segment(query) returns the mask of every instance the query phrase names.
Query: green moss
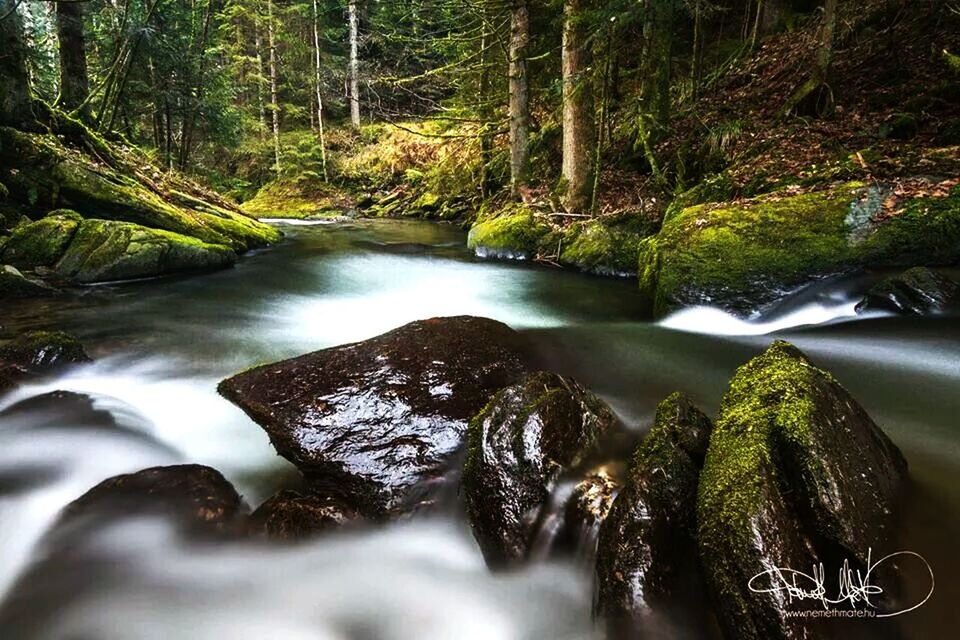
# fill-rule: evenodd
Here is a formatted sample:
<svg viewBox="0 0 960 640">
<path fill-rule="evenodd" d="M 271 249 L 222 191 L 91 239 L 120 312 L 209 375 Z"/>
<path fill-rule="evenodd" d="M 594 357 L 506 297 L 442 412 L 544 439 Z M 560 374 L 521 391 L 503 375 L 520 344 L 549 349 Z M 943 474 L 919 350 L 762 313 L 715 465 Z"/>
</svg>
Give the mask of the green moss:
<svg viewBox="0 0 960 640">
<path fill-rule="evenodd" d="M 37 207 L 55 208 L 67 206 L 91 217 L 128 221 L 195 237 L 206 242 L 228 245 L 237 250 L 244 250 L 277 241 L 281 236 L 279 231 L 243 215 L 206 202 L 202 210 L 170 202 L 134 178 L 94 162 L 85 155 L 67 148 L 54 136 L 24 133 L 7 127 L 0 127 L 0 176 L 10 189 L 11 197 Z"/>
<path fill-rule="evenodd" d="M 632 275 L 636 273 L 639 247 L 642 240 L 656 232 L 656 227 L 646 216 L 639 214 L 623 214 L 612 218 L 599 218 L 573 224 L 564 229 L 559 260 L 561 264 L 575 266 L 586 271 L 603 275 Z"/>
<path fill-rule="evenodd" d="M 56 266 L 59 275 L 83 283 L 150 277 L 180 272 L 206 270 L 230 266 L 236 259 L 236 255 L 228 246 L 209 244 L 188 236 L 128 223 L 100 220 L 86 220 L 81 223 L 64 255 Z"/>
<path fill-rule="evenodd" d="M 4 200 L 8 198 L 9 196 L 9 191 L 7 187 L 2 183 L 0 183 L 0 200 Z"/>
<path fill-rule="evenodd" d="M 517 205 L 494 217 L 482 217 L 471 227 L 468 237 L 468 247 L 476 251 L 478 255 L 485 256 L 518 259 L 527 259 L 537 256 L 553 231 L 551 225 L 521 205 Z"/>
<path fill-rule="evenodd" d="M 17 227 L 0 253 L 0 260 L 22 269 L 31 269 L 41 266 L 51 266 L 57 262 L 66 250 L 80 224 L 81 217 L 73 212 L 55 211 L 38 221 Z"/>
<path fill-rule="evenodd" d="M 260 189 L 254 197 L 243 204 L 241 209 L 249 215 L 259 218 L 295 219 L 324 218 L 342 216 L 346 210 L 350 208 L 350 199 L 338 189 L 331 185 L 318 182 L 307 186 L 282 180 L 277 180 L 269 183 Z"/>
</svg>

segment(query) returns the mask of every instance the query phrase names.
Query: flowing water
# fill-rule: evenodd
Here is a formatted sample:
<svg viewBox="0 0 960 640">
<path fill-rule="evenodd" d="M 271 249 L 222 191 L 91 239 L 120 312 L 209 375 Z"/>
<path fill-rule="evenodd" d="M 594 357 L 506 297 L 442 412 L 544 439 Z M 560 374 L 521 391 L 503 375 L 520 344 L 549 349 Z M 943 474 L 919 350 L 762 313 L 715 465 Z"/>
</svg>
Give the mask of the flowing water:
<svg viewBox="0 0 960 640">
<path fill-rule="evenodd" d="M 254 507 L 296 474 L 275 454 L 262 430 L 214 391 L 217 381 L 249 366 L 379 334 L 407 322 L 432 316 L 466 314 L 494 317 L 528 334 L 551 369 L 574 376 L 604 397 L 637 434 L 647 428 L 659 400 L 680 389 L 713 414 L 734 369 L 779 337 L 791 340 L 836 376 L 905 452 L 916 490 L 904 520 L 904 545 L 927 558 L 939 580 L 932 600 L 903 619 L 906 637 L 941 637 L 955 631 L 958 555 L 952 545 L 960 534 L 960 324 L 952 317 L 917 319 L 854 316 L 857 281 L 822 283 L 748 323 L 709 308 L 688 309 L 659 323 L 641 321 L 635 283 L 531 266 L 480 261 L 464 250 L 464 234 L 454 227 L 416 222 L 354 222 L 325 225 L 290 225 L 284 244 L 245 258 L 233 269 L 203 276 L 93 287 L 66 301 L 28 302 L 2 310 L 0 331 L 9 335 L 28 328 L 60 328 L 77 334 L 97 361 L 0 398 L 0 408 L 58 388 L 90 394 L 121 428 L 103 429 L 79 416 L 71 419 L 25 410 L 0 418 L 0 594 L 7 593 L 22 570 L 44 553 L 37 541 L 63 505 L 106 477 L 159 464 L 197 462 L 218 468 Z M 73 551 L 74 560 L 43 573 L 11 594 L 22 634 L 34 638 L 448 638 L 521 639 L 598 637 L 590 622 L 592 582 L 581 563 L 544 562 L 508 575 L 489 575 L 461 517 L 440 517 L 288 547 L 186 543 L 158 521 L 134 521 L 111 527 Z"/>
</svg>

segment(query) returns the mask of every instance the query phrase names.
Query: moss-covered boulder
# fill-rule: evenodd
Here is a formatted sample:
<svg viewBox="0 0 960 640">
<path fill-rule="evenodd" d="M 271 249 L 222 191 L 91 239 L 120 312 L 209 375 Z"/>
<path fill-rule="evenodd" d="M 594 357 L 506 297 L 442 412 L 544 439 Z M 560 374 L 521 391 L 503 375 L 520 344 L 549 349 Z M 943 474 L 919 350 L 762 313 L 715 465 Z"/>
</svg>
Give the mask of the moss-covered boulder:
<svg viewBox="0 0 960 640">
<path fill-rule="evenodd" d="M 65 252 L 55 267 L 57 275 L 81 283 L 90 283 L 159 276 L 176 273 L 217 269 L 232 265 L 236 260 L 236 253 L 227 246 L 206 243 L 191 237 L 129 223 L 100 220 L 84 220 L 80 224 Z"/>
<path fill-rule="evenodd" d="M 49 267 L 55 264 L 63 255 L 80 225 L 82 218 L 76 212 L 61 210 L 55 211 L 38 221 L 18 226 L 0 251 L 0 261 L 6 262 L 22 269 L 32 269 L 38 267 Z"/>
<path fill-rule="evenodd" d="M 907 473 L 905 458 L 847 391 L 828 373 L 816 367 L 798 349 L 784 342 L 778 342 L 738 370 L 724 397 L 700 478 L 697 509 L 699 551 L 720 623 L 727 636 L 747 639 L 810 638 L 806 620 L 789 617 L 798 610 L 824 607 L 818 599 L 788 599 L 771 567 L 787 568 L 805 572 L 822 562 L 826 569 L 825 592 L 838 593 L 837 575 L 844 560 L 855 571 L 865 572 L 871 548 L 875 560 L 889 551 Z M 884 603 L 878 595 L 872 602 L 883 610 Z M 801 589 L 816 589 L 815 584 L 803 582 Z M 886 582 L 883 587 L 887 594 L 896 586 Z M 875 573 L 874 584 L 884 581 Z"/>
<path fill-rule="evenodd" d="M 817 277 L 846 272 L 870 266 L 950 265 L 960 260 L 960 187 L 954 187 L 949 196 L 914 199 L 893 213 L 883 206 L 891 193 L 890 189 L 848 182 L 819 192 L 799 193 L 783 191 L 732 204 L 707 204 L 688 207 L 667 219 L 659 233 L 641 243 L 638 272 L 641 289 L 653 314 L 660 317 L 682 306 L 700 304 L 716 305 L 744 316 Z"/>
<path fill-rule="evenodd" d="M 468 514 L 473 532 L 489 565 L 499 567 L 518 563 L 527 557 L 541 512 L 559 475 L 583 461 L 603 434 L 614 428 L 618 420 L 604 402 L 572 380 L 552 373 L 537 372 L 500 391 L 470 423 L 462 486 Z"/>
<path fill-rule="evenodd" d="M 39 281 L 26 277 L 17 269 L 10 265 L 0 265 L 0 301 L 18 299 L 49 296 L 55 294 L 57 290 Z"/>
<path fill-rule="evenodd" d="M 869 290 L 856 308 L 858 313 L 876 310 L 908 315 L 924 315 L 940 313 L 960 298 L 960 285 L 949 277 L 924 267 L 915 267 L 895 276 L 884 279 Z"/>
<path fill-rule="evenodd" d="M 11 340 L 0 342 L 0 393 L 13 389 L 19 384 L 33 377 L 49 374 L 69 366 L 89 362 L 90 358 L 78 340 L 70 334 L 57 331 L 29 331 Z"/>
<path fill-rule="evenodd" d="M 459 472 L 459 462 L 469 422 L 499 389 L 516 382 L 528 371 L 526 342 L 519 334 L 498 321 L 462 315 L 414 322 L 363 342 L 334 347 L 246 371 L 221 382 L 217 390 L 240 407 L 267 431 L 276 450 L 300 469 L 312 491 L 338 499 L 344 505 L 368 518 L 385 519 L 428 508 L 448 493 Z"/>
<path fill-rule="evenodd" d="M 34 209 L 47 210 L 65 207 L 78 211 L 86 217 L 126 221 L 183 234 L 209 243 L 226 245 L 238 251 L 261 246 L 277 241 L 281 234 L 276 229 L 218 204 L 193 198 L 194 204 L 187 203 L 160 188 L 154 189 L 143 180 L 94 160 L 91 156 L 76 149 L 66 147 L 56 136 L 23 132 L 12 128 L 0 127 L 0 180 L 9 188 L 10 198 Z"/>
<path fill-rule="evenodd" d="M 644 215 L 623 213 L 618 215 L 601 217 L 571 224 L 564 230 L 560 248 L 559 263 L 568 266 L 573 266 L 582 270 L 600 275 L 631 276 L 636 274 L 640 242 L 656 232 L 656 225 Z"/>
<path fill-rule="evenodd" d="M 290 490 L 284 490 L 271 497 L 257 508 L 251 515 L 248 521 L 248 530 L 251 535 L 264 537 L 269 539 L 291 541 L 311 538 L 323 533 L 333 531 L 359 519 L 358 514 L 332 497 L 314 493 L 301 493 Z"/>
<path fill-rule="evenodd" d="M 470 229 L 467 242 L 468 246 L 478 257 L 504 259 L 525 260 L 537 257 L 546 247 L 553 230 L 548 222 L 525 207 L 517 205 L 495 215 L 483 215 Z"/>
<path fill-rule="evenodd" d="M 712 427 L 711 421 L 683 395 L 676 392 L 659 404 L 654 425 L 634 454 L 625 484 L 600 528 L 596 567 L 597 585 L 596 613 L 605 618 L 613 637 L 636 637 L 641 630 L 670 629 L 670 636 L 699 637 L 705 628 L 703 611 L 704 591 L 697 560 L 696 529 L 697 486 Z"/>
</svg>

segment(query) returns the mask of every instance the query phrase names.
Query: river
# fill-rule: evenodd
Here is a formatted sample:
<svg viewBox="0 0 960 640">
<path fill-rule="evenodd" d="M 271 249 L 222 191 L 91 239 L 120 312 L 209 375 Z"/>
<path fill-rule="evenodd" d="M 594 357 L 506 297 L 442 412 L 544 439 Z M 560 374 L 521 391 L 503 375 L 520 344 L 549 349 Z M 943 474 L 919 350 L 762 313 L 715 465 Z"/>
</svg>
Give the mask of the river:
<svg viewBox="0 0 960 640">
<path fill-rule="evenodd" d="M 5 335 L 32 328 L 58 328 L 77 334 L 96 362 L 0 397 L 0 409 L 56 388 L 92 394 L 125 429 L 101 429 L 34 411 L 0 418 L 0 594 L 9 591 L 18 574 L 43 551 L 35 544 L 61 508 L 105 477 L 156 465 L 195 461 L 219 469 L 254 507 L 295 475 L 291 466 L 275 454 L 262 430 L 214 390 L 218 381 L 250 366 L 376 335 L 410 321 L 434 316 L 468 314 L 496 318 L 529 335 L 545 362 L 600 394 L 638 434 L 647 428 L 659 400 L 681 389 L 713 415 L 733 370 L 777 338 L 790 339 L 846 386 L 906 454 L 915 488 L 903 522 L 904 545 L 926 557 L 937 577 L 937 591 L 928 604 L 902 619 L 906 638 L 942 637 L 955 631 L 960 589 L 952 583 L 960 564 L 953 542 L 960 539 L 960 326 L 955 317 L 915 319 L 853 316 L 855 281 L 821 283 L 749 324 L 712 309 L 690 309 L 656 324 L 642 320 L 634 281 L 600 278 L 539 266 L 480 261 L 465 250 L 464 233 L 452 226 L 418 222 L 358 222 L 283 226 L 289 237 L 277 247 L 244 257 L 235 268 L 207 275 L 91 287 L 71 298 L 19 303 L 3 311 L 0 329 Z M 16 594 L 18 634 L 31 638 L 450 638 L 519 639 L 599 637 L 589 622 L 592 585 L 583 567 L 548 561 L 508 575 L 489 575 L 466 526 L 458 518 L 443 516 L 287 547 L 233 543 L 215 546 L 184 542 L 158 522 L 131 522 L 111 529 L 74 551 L 75 560 L 33 584 L 20 585 Z"/>
</svg>

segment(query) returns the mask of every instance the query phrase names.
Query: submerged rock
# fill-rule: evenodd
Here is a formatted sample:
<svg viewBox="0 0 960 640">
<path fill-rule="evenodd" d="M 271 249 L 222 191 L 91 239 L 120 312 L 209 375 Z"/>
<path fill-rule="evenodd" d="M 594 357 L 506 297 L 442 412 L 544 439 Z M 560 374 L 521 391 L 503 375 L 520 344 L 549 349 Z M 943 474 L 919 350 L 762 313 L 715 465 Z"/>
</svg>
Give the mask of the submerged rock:
<svg viewBox="0 0 960 640">
<path fill-rule="evenodd" d="M 38 221 L 19 226 L 14 231 L 0 253 L 0 260 L 23 269 L 33 269 L 39 267 L 51 267 L 63 256 L 81 223 L 82 219 L 77 213 L 70 211 L 55 211 Z"/>
<path fill-rule="evenodd" d="M 845 559 L 853 570 L 864 572 L 871 547 L 874 560 L 883 556 L 894 534 L 895 516 L 907 474 L 906 463 L 900 452 L 835 378 L 814 366 L 798 349 L 780 341 L 738 370 L 723 400 L 700 480 L 697 510 L 700 555 L 722 629 L 730 636 L 746 640 L 813 637 L 808 622 L 787 617 L 791 611 L 824 606 L 818 600 L 789 600 L 781 590 L 776 590 L 777 578 L 761 574 L 775 566 L 807 572 L 818 563 L 825 563 L 827 593 L 837 593 L 836 575 Z M 882 586 L 888 594 L 895 586 L 888 583 Z"/>
<path fill-rule="evenodd" d="M 216 532 L 228 530 L 243 510 L 243 503 L 232 485 L 216 470 L 202 465 L 185 464 L 150 468 L 133 473 L 116 476 L 103 481 L 65 507 L 53 531 L 53 535 L 69 535 L 81 529 L 85 531 L 98 528 L 114 520 L 133 516 L 152 515 L 162 516 L 197 532 Z"/>
<path fill-rule="evenodd" d="M 848 182 L 819 192 L 795 194 L 785 190 L 745 201 L 696 205 L 679 210 L 666 220 L 659 234 L 642 242 L 638 268 L 641 291 L 651 312 L 658 318 L 686 305 L 712 305 L 745 316 L 819 277 L 871 267 L 954 265 L 960 258 L 960 187 L 954 187 L 949 197 L 907 200 L 901 213 L 892 217 L 883 215 L 888 188 Z"/>
<path fill-rule="evenodd" d="M 276 450 L 297 466 L 315 491 L 334 497 L 367 517 L 384 517 L 414 510 L 435 500 L 463 444 L 468 422 L 497 390 L 516 381 L 526 370 L 526 348 L 521 336 L 502 323 L 483 318 L 463 316 L 417 321 L 366 341 L 331 348 L 273 364 L 260 366 L 221 382 L 219 392 L 238 405 L 267 431 Z"/>
<path fill-rule="evenodd" d="M 655 637 L 686 637 L 705 628 L 702 604 L 705 599 L 697 558 L 696 529 L 697 486 L 712 427 L 711 421 L 683 395 L 676 392 L 659 404 L 654 425 L 634 454 L 626 482 L 600 528 L 596 567 L 597 585 L 596 613 L 606 618 L 612 638 Z"/>
<path fill-rule="evenodd" d="M 0 300 L 19 299 L 50 296 L 58 292 L 55 289 L 41 282 L 28 278 L 13 266 L 7 265 L 0 265 Z"/>
<path fill-rule="evenodd" d="M 617 420 L 612 411 L 598 398 L 572 380 L 552 373 L 538 372 L 499 392 L 471 422 L 462 485 L 471 527 L 488 563 L 495 567 L 517 563 L 527 557 L 540 513 L 561 473 L 582 462 L 603 434 L 616 426 Z"/>
<path fill-rule="evenodd" d="M 859 313 L 875 310 L 890 311 L 901 314 L 914 315 L 924 315 L 942 312 L 952 302 L 957 299 L 960 292 L 960 285 L 951 279 L 925 267 L 915 267 L 895 276 L 887 278 L 872 287 L 855 309 Z"/>
<path fill-rule="evenodd" d="M 358 519 L 358 514 L 332 497 L 311 493 L 303 494 L 290 490 L 284 490 L 269 498 L 252 513 L 248 521 L 248 529 L 252 534 L 280 540 L 297 540 L 309 538 L 327 532 L 339 529 L 343 526 Z"/>
<path fill-rule="evenodd" d="M 83 220 L 62 257 L 56 265 L 56 272 L 62 277 L 82 283 L 89 283 L 157 276 L 181 272 L 209 270 L 230 266 L 237 260 L 233 249 L 223 245 L 209 244 L 184 235 L 145 227 L 136 224 L 101 220 Z"/>
</svg>

